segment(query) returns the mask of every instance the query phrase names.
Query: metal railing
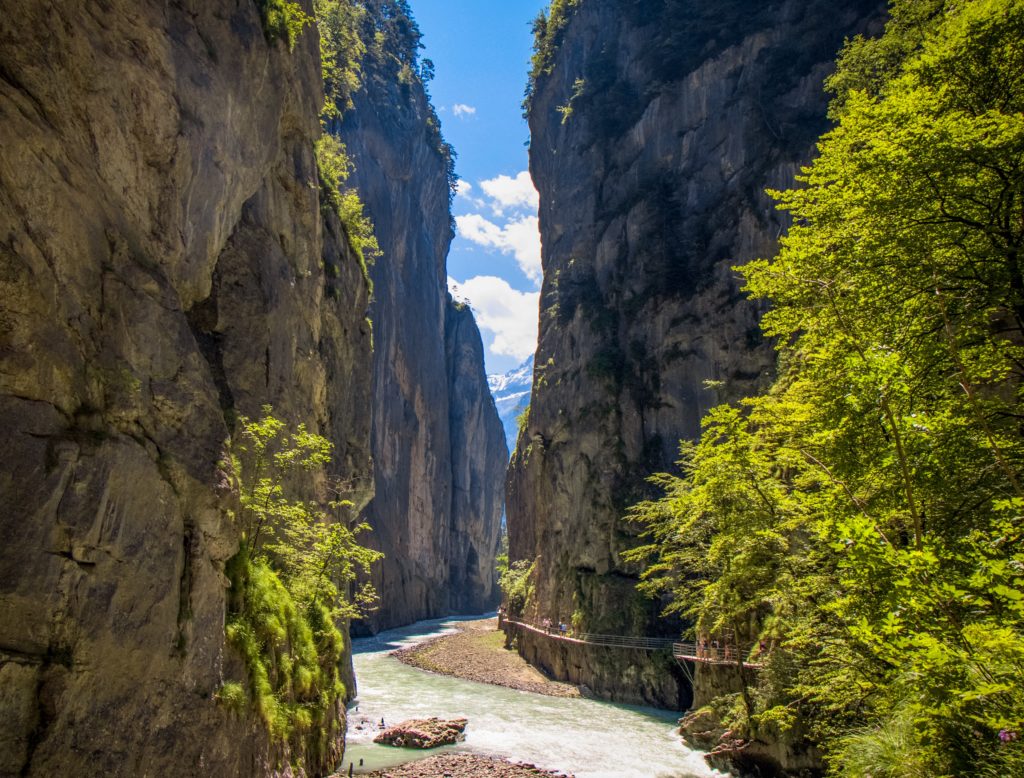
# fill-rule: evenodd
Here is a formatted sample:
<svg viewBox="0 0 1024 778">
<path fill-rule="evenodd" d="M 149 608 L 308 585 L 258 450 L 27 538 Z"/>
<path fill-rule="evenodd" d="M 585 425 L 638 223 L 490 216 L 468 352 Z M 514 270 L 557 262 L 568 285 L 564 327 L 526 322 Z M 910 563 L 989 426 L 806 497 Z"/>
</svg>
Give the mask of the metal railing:
<svg viewBox="0 0 1024 778">
<path fill-rule="evenodd" d="M 736 647 L 729 644 L 722 646 L 692 643 L 681 643 L 677 642 L 672 645 L 673 655 L 678 659 L 713 664 L 734 665 L 738 664 L 741 658 L 750 655 L 753 650 L 753 646 L 743 647 Z M 762 669 L 762 663 L 742 660 L 743 666 L 750 669 Z"/>
<path fill-rule="evenodd" d="M 611 647 L 628 648 L 640 650 L 655 650 L 668 649 L 673 646 L 673 641 L 669 639 L 642 637 L 607 635 L 594 633 L 582 633 L 578 636 L 581 641 L 591 644 Z"/>
<path fill-rule="evenodd" d="M 754 647 L 736 647 L 729 644 L 718 646 L 713 644 L 676 642 L 670 639 L 638 636 L 609 635 L 596 633 L 583 633 L 575 634 L 556 625 L 539 624 L 514 620 L 505 618 L 503 622 L 555 639 L 569 642 L 608 647 L 648 651 L 670 649 L 675 659 L 710 664 L 733 665 L 739 664 L 741 657 L 749 656 Z M 741 665 L 749 669 L 761 669 L 762 663 L 744 660 Z"/>
</svg>

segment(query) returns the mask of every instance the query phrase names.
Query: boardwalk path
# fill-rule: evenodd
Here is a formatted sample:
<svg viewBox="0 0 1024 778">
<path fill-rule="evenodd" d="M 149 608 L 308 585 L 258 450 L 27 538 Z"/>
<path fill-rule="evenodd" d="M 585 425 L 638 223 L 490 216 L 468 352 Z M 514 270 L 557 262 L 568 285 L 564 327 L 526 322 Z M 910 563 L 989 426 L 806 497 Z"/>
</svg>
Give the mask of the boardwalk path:
<svg viewBox="0 0 1024 778">
<path fill-rule="evenodd" d="M 742 666 L 747 669 L 758 670 L 764 666 L 761 662 L 739 661 L 741 657 L 751 654 L 752 647 L 718 646 L 699 646 L 694 643 L 675 642 L 669 639 L 660 638 L 608 635 L 593 633 L 583 633 L 573 635 L 555 628 L 505 618 L 501 623 L 542 635 L 550 639 L 570 643 L 647 651 L 670 650 L 677 660 L 703 664 L 718 665 Z"/>
</svg>

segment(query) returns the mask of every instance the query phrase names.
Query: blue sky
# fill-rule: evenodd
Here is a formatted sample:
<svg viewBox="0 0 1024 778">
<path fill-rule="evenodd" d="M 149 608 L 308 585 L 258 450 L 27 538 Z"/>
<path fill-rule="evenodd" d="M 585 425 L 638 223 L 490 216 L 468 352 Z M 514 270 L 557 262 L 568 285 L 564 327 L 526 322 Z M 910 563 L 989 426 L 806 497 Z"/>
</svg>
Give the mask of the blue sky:
<svg viewBox="0 0 1024 778">
<path fill-rule="evenodd" d="M 520 364 L 533 350 L 536 340 L 538 293 L 540 286 L 540 247 L 536 221 L 536 195 L 526 171 L 529 131 L 520 111 L 532 47 L 531 21 L 547 4 L 547 0 L 410 0 L 411 9 L 423 34 L 424 56 L 434 61 L 436 77 L 428 87 L 442 123 L 442 132 L 458 153 L 457 171 L 463 182 L 453 207 L 458 230 L 448 258 L 449 285 L 457 298 L 467 300 L 473 308 L 484 339 L 487 373 L 502 373 Z"/>
</svg>

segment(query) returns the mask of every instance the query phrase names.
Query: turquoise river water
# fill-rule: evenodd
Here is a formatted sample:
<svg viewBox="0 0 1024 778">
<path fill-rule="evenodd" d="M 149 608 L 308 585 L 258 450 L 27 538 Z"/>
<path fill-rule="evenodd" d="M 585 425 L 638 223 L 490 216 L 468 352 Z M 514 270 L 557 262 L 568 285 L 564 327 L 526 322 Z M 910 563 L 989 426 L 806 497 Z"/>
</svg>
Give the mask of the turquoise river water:
<svg viewBox="0 0 1024 778">
<path fill-rule="evenodd" d="M 354 662 L 358 685 L 358 699 L 350 706 L 348 744 L 342 772 L 347 773 L 351 761 L 357 774 L 410 761 L 424 754 L 372 744 L 382 718 L 390 725 L 412 717 L 468 718 L 465 742 L 448 749 L 493 755 L 573 774 L 578 778 L 708 778 L 722 775 L 708 768 L 699 753 L 684 747 L 674 729 L 679 713 L 576 698 L 555 698 L 433 674 L 403 664 L 388 654 L 396 648 L 413 644 L 453 629 L 450 619 L 422 623 L 353 642 Z"/>
</svg>

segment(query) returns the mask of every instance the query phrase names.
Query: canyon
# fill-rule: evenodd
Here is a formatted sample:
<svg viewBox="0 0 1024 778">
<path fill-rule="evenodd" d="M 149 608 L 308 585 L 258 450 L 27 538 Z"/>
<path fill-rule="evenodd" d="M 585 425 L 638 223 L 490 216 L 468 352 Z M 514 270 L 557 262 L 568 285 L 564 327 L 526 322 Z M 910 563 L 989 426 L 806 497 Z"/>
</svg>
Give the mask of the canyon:
<svg viewBox="0 0 1024 778">
<path fill-rule="evenodd" d="M 1001 21 L 1024 25 L 1024 4 L 798 0 L 553 0 L 533 22 L 535 48 L 523 108 L 529 131 L 529 173 L 538 193 L 542 280 L 536 353 L 495 329 L 534 311 L 537 293 L 447 267 L 457 228 L 532 285 L 540 277 L 520 236 L 533 230 L 533 194 L 525 172 L 460 184 L 440 117 L 472 121 L 476 106 L 431 103 L 433 69 L 408 0 L 7 1 L 0 30 L 0 778 L 83 773 L 117 776 L 327 776 L 342 768 L 360 666 L 368 673 L 363 718 L 352 723 L 349 757 L 391 760 L 369 744 L 379 718 L 455 718 L 483 763 L 504 753 L 596 777 L 623 752 L 629 776 L 657 767 L 705 776 L 711 767 L 743 775 L 820 775 L 895 730 L 940 764 L 1024 765 L 1017 751 L 1019 610 L 1020 437 L 1016 428 L 1017 342 L 990 333 L 993 320 L 1021 333 L 1018 266 L 1020 107 L 1000 91 L 1019 47 Z M 441 620 L 499 609 L 505 640 L 486 623 L 460 627 L 476 647 L 471 669 L 426 676 L 387 654 L 407 641 L 440 641 Z M 810 257 L 820 279 L 861 282 L 845 315 L 875 328 L 870 349 L 825 316 L 771 273 Z M 944 164 L 968 171 L 950 179 L 1003 218 L 1002 232 L 945 213 Z M 917 280 L 899 334 L 889 333 L 887 276 L 861 259 L 919 274 L 944 250 Z M 992 126 L 970 119 L 947 84 L 964 60 Z M 846 157 L 863 154 L 861 173 L 890 198 L 833 193 Z M 874 215 L 842 252 L 813 230 L 845 223 L 855 204 Z M 879 141 L 903 122 L 918 133 L 889 157 L 841 135 Z M 947 305 L 940 274 L 958 284 L 976 270 L 986 284 Z M 547 676 L 536 687 L 500 688 L 505 665 Z M 827 438 L 854 489 L 807 451 Z M 971 622 L 974 633 L 949 628 L 920 590 Z M 501 316 L 460 296 L 460 286 L 503 297 Z M 256 419 L 270 419 L 291 434 L 262 450 Z M 796 194 L 779 209 L 776 195 L 797 183 L 820 193 L 825 206 Z M 913 196 L 891 186 L 886 164 L 920 187 Z M 1004 167 L 974 164 L 964 137 Z M 972 672 L 927 672 L 953 655 Z M 947 499 L 955 475 L 975 508 Z M 456 651 L 466 636 L 410 650 Z M 869 667 L 873 698 L 849 679 Z M 551 699 L 522 693 L 551 685 Z"/>
<path fill-rule="evenodd" d="M 375 287 L 369 315 L 374 324 L 372 453 L 375 471 L 375 495 L 365 514 L 374 531 L 368 542 L 386 555 L 372 576 L 381 599 L 380 608 L 354 627 L 359 634 L 454 613 L 478 613 L 497 606 L 499 595 L 494 569 L 504 498 L 502 480 L 508 457 L 501 426 L 484 375 L 482 341 L 470 309 L 453 301 L 446 289 L 445 261 L 453 235 L 450 205 L 449 151 L 436 128 L 438 120 L 419 81 L 406 85 L 398 79 L 398 62 L 368 56 L 363 65 L 363 87 L 353 95 L 354 106 L 335 126 L 354 164 L 352 179 L 375 226 L 383 258 L 369 270 Z"/>
</svg>

